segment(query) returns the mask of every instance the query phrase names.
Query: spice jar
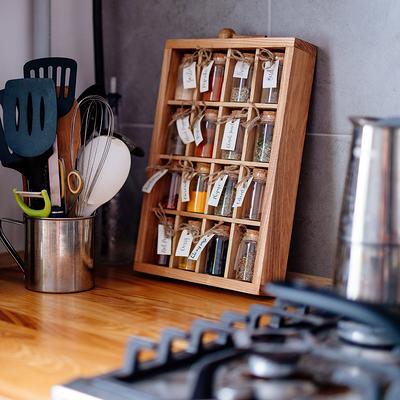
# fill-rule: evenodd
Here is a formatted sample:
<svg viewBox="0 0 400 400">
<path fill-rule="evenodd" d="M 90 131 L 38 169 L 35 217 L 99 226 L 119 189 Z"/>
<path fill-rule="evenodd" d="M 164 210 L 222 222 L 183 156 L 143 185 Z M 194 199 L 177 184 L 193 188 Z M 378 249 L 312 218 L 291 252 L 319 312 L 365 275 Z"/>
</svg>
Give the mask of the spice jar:
<svg viewBox="0 0 400 400">
<path fill-rule="evenodd" d="M 199 145 L 195 147 L 195 151 L 194 154 L 196 157 L 211 158 L 212 156 L 214 144 L 216 127 L 216 123 L 218 114 L 218 111 L 210 109 L 205 112 L 204 116 L 201 121 L 200 125 L 203 141 Z"/>
<path fill-rule="evenodd" d="M 261 103 L 273 104 L 277 104 L 279 95 L 280 84 L 283 67 L 283 63 L 284 55 L 283 53 L 274 53 L 274 58 L 275 62 L 278 61 L 277 73 L 276 80 L 276 84 L 272 87 L 262 87 L 260 99 Z M 271 62 L 267 62 L 263 63 L 263 69 L 267 68 L 267 73 L 273 74 L 274 72 L 273 68 L 271 68 Z M 263 86 L 263 80 L 262 83 Z"/>
<path fill-rule="evenodd" d="M 188 53 L 189 54 L 184 54 L 184 55 L 178 68 L 177 80 L 176 84 L 175 95 L 175 100 L 192 100 L 193 98 L 195 89 L 185 89 L 183 83 L 183 73 L 184 67 L 188 65 L 192 59 L 192 54 Z"/>
<path fill-rule="evenodd" d="M 209 90 L 202 93 L 202 100 L 207 101 L 220 101 L 222 87 L 224 75 L 225 65 L 226 59 L 224 54 L 220 53 L 215 53 L 213 56 L 213 65 L 210 72 L 209 77 Z"/>
<path fill-rule="evenodd" d="M 225 217 L 231 217 L 233 212 L 232 206 L 235 199 L 236 187 L 238 180 L 238 176 L 237 172 L 232 171 L 227 171 L 226 173 L 228 177 L 226 181 L 217 206 L 215 207 L 214 214 Z"/>
<path fill-rule="evenodd" d="M 251 282 L 253 277 L 255 261 L 257 252 L 258 231 L 254 230 L 247 230 L 243 237 L 239 245 L 235 261 L 235 267 L 234 265 L 235 275 L 235 279 L 244 281 Z"/>
<path fill-rule="evenodd" d="M 179 171 L 176 163 L 174 163 L 169 171 L 168 175 L 170 176 L 170 182 L 168 194 L 164 200 L 162 204 L 164 208 L 172 210 L 176 210 L 178 202 L 179 195 L 181 183 L 181 172 Z"/>
<path fill-rule="evenodd" d="M 206 163 L 197 163 L 197 172 L 196 176 L 192 180 L 190 186 L 190 200 L 187 204 L 187 211 L 197 213 L 204 213 L 206 208 L 207 188 L 208 178 L 210 170 L 210 165 Z"/>
<path fill-rule="evenodd" d="M 240 118 L 241 110 L 234 110 L 230 115 L 231 120 L 236 119 L 240 119 L 240 121 L 237 132 L 236 139 L 234 142 L 234 147 L 232 144 L 231 150 L 221 149 L 221 158 L 228 160 L 240 160 L 242 155 L 244 136 L 245 130 L 241 123 L 243 118 Z M 230 133 L 225 131 L 227 130 L 224 129 L 224 133 L 223 140 L 221 147 L 223 147 L 225 134 L 226 135 Z"/>
<path fill-rule="evenodd" d="M 172 117 L 173 123 L 171 123 L 168 127 L 168 140 L 167 145 L 166 154 L 177 155 L 184 155 L 185 153 L 185 145 L 179 136 L 175 120 L 178 113 L 177 111 Z"/>
<path fill-rule="evenodd" d="M 179 256 L 178 258 L 177 256 L 178 262 L 178 268 L 191 271 L 195 271 L 196 264 L 196 260 L 190 260 L 186 257 L 183 257 Z M 195 220 L 190 220 L 189 219 L 188 224 L 191 229 L 191 232 L 198 234 L 200 233 L 201 225 L 201 221 Z M 190 253 L 194 248 L 196 244 L 193 241 Z"/>
<path fill-rule="evenodd" d="M 266 184 L 267 174 L 266 170 L 257 168 L 254 168 L 253 173 L 253 179 L 247 192 L 244 200 L 243 211 L 243 217 L 247 219 L 257 220 L 261 219 L 262 206 L 262 202 Z"/>
<path fill-rule="evenodd" d="M 231 102 L 247 102 L 250 97 L 251 84 L 253 71 L 254 58 L 254 54 L 250 53 L 243 53 L 243 60 L 236 60 L 235 67 L 233 72 L 232 81 L 232 85 L 230 99 Z M 243 68 L 244 64 L 248 64 L 248 70 L 247 67 Z"/>
<path fill-rule="evenodd" d="M 209 241 L 206 259 L 205 272 L 208 274 L 216 276 L 224 276 L 225 267 L 227 255 L 228 246 L 229 242 L 229 226 L 223 225 L 216 229 L 216 233 L 214 237 Z"/>
<path fill-rule="evenodd" d="M 254 146 L 253 157 L 253 161 L 258 162 L 269 162 L 270 158 L 272 143 L 273 132 L 275 121 L 276 112 L 271 111 L 263 111 L 260 124 L 258 126 Z"/>
<path fill-rule="evenodd" d="M 170 255 L 162 254 L 157 254 L 156 263 L 157 264 L 161 266 L 167 266 L 169 265 Z M 175 220 L 171 217 L 167 217 L 166 220 L 167 225 L 173 227 L 174 221 Z"/>
</svg>

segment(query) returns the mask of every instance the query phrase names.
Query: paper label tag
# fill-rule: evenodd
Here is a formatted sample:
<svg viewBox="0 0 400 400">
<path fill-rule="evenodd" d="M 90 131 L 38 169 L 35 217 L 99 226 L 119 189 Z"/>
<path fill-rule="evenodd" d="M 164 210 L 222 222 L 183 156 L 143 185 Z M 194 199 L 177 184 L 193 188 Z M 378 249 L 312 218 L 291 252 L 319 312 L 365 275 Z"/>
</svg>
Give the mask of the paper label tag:
<svg viewBox="0 0 400 400">
<path fill-rule="evenodd" d="M 186 202 L 190 201 L 190 180 L 182 178 L 181 183 L 181 202 Z"/>
<path fill-rule="evenodd" d="M 233 207 L 241 207 L 246 194 L 249 187 L 253 179 L 253 176 L 252 176 L 240 183 L 236 189 L 236 194 L 234 202 L 232 206 Z"/>
<path fill-rule="evenodd" d="M 187 230 L 185 228 L 182 232 L 182 233 L 178 242 L 176 250 L 175 255 L 176 256 L 188 257 L 190 253 L 191 247 L 193 241 L 193 237 L 191 233 Z"/>
<path fill-rule="evenodd" d="M 142 188 L 142 191 L 146 193 L 150 193 L 152 190 L 154 186 L 168 171 L 168 169 L 163 169 L 158 171 L 149 178 L 145 183 Z"/>
<path fill-rule="evenodd" d="M 214 185 L 208 201 L 208 205 L 216 207 L 218 204 L 223 190 L 228 177 L 228 175 L 226 174 L 222 174 L 217 180 Z"/>
<path fill-rule="evenodd" d="M 209 90 L 209 77 L 211 70 L 212 67 L 214 63 L 214 61 L 212 60 L 204 67 L 203 67 L 200 78 L 200 91 L 201 93 L 206 92 Z"/>
<path fill-rule="evenodd" d="M 262 87 L 265 88 L 276 88 L 277 86 L 277 80 L 279 65 L 279 60 L 276 60 L 269 68 L 265 68 L 263 74 L 263 78 Z"/>
<path fill-rule="evenodd" d="M 190 260 L 197 261 L 201 254 L 204 249 L 210 240 L 214 237 L 215 233 L 209 233 L 207 234 L 202 236 L 199 241 L 194 248 L 188 258 Z"/>
<path fill-rule="evenodd" d="M 194 139 L 197 147 L 203 140 L 203 136 L 201 130 L 201 122 L 204 117 L 204 115 L 200 118 L 196 119 L 194 124 L 193 131 Z"/>
<path fill-rule="evenodd" d="M 193 134 L 190 127 L 189 116 L 185 116 L 184 118 L 177 119 L 176 122 L 178 133 L 183 143 L 186 144 L 193 142 L 194 140 Z"/>
<path fill-rule="evenodd" d="M 192 62 L 189 66 L 183 68 L 183 85 L 184 89 L 192 89 L 196 88 L 196 62 Z"/>
<path fill-rule="evenodd" d="M 165 228 L 166 227 L 162 224 L 158 224 L 158 228 L 157 249 L 157 254 L 160 255 L 171 255 L 172 253 L 172 238 L 166 235 Z"/>
<path fill-rule="evenodd" d="M 240 119 L 234 119 L 232 120 L 228 120 L 225 125 L 222 141 L 221 145 L 221 149 L 224 150 L 228 150 L 232 151 L 235 149 L 237 137 L 240 121 Z"/>
<path fill-rule="evenodd" d="M 250 66 L 250 64 L 243 61 L 237 61 L 235 66 L 233 76 L 234 78 L 238 78 L 247 79 L 248 77 Z"/>
</svg>

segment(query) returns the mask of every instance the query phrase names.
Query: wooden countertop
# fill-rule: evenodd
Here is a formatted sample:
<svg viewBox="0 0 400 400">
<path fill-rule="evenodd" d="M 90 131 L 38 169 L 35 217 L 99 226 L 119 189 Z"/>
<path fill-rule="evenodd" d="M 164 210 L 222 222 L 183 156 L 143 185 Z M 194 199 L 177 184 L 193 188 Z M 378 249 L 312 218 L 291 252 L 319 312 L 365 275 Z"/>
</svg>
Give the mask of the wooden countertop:
<svg viewBox="0 0 400 400">
<path fill-rule="evenodd" d="M 209 288 L 135 274 L 127 267 L 103 268 L 97 271 L 96 288 L 91 291 L 73 294 L 43 294 L 26 290 L 23 283 L 23 275 L 14 267 L 2 267 L 0 274 L 0 399 L 26 400 L 49 399 L 51 386 L 82 376 L 91 376 L 121 367 L 124 348 L 128 338 L 133 335 L 145 336 L 157 339 L 161 330 L 168 326 L 187 329 L 195 318 L 219 319 L 222 312 L 227 310 L 246 311 L 251 303 L 267 303 L 271 300 Z"/>
</svg>

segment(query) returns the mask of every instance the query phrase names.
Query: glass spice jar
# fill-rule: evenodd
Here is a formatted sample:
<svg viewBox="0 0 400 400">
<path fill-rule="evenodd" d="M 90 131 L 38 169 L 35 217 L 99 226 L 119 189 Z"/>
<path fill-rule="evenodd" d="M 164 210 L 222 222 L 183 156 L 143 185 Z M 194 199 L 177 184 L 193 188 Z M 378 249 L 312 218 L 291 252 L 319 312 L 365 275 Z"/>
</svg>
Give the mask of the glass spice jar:
<svg viewBox="0 0 400 400">
<path fill-rule="evenodd" d="M 210 72 L 209 79 L 209 90 L 202 93 L 202 101 L 220 101 L 221 92 L 222 88 L 226 59 L 225 55 L 221 53 L 214 53 L 213 58 L 214 62 Z"/>
<path fill-rule="evenodd" d="M 168 174 L 170 177 L 170 182 L 168 194 L 162 203 L 162 206 L 167 209 L 176 210 L 178 202 L 181 184 L 181 172 L 178 170 L 176 162 L 171 167 Z"/>
<path fill-rule="evenodd" d="M 183 70 L 185 66 L 185 63 L 189 62 L 192 58 L 192 54 L 188 53 L 185 53 L 178 68 L 177 79 L 175 93 L 175 100 L 192 100 L 194 96 L 195 89 L 185 89 L 183 85 Z"/>
<path fill-rule="evenodd" d="M 229 242 L 229 232 L 230 228 L 226 225 L 221 225 L 223 226 L 218 227 L 218 231 L 215 235 L 210 241 L 208 245 L 205 268 L 205 272 L 210 275 L 219 276 L 224 276 L 225 267 L 227 255 L 228 246 Z"/>
<path fill-rule="evenodd" d="M 254 146 L 253 157 L 253 161 L 258 162 L 269 162 L 270 158 L 272 144 L 273 132 L 274 127 L 275 123 L 276 112 L 270 111 L 264 111 L 262 114 L 260 123 L 258 126 Z"/>
<path fill-rule="evenodd" d="M 210 109 L 206 111 L 202 120 L 200 124 L 202 136 L 203 136 L 203 141 L 199 145 L 195 147 L 194 153 L 195 157 L 211 158 L 213 153 L 214 142 L 215 138 L 216 124 L 218 113 L 218 111 Z"/>
<path fill-rule="evenodd" d="M 267 176 L 267 171 L 263 169 L 254 168 L 253 173 L 253 179 L 247 192 L 244 201 L 243 208 L 243 218 L 254 220 L 260 220 L 262 211 L 262 204 L 265 188 Z"/>
<path fill-rule="evenodd" d="M 175 120 L 173 123 L 169 125 L 168 130 L 168 138 L 167 145 L 166 154 L 177 155 L 184 155 L 185 153 L 185 145 L 181 139 L 178 133 L 178 132 Z M 172 119 L 176 118 L 177 113 L 173 114 Z"/>
<path fill-rule="evenodd" d="M 282 74 L 283 66 L 284 54 L 282 53 L 274 53 L 274 60 L 279 62 L 278 66 L 277 77 L 277 82 L 276 87 L 270 88 L 262 88 L 260 97 L 260 101 L 261 103 L 272 104 L 276 104 L 278 103 L 280 84 Z"/>
<path fill-rule="evenodd" d="M 253 277 L 255 261 L 257 252 L 258 231 L 254 230 L 247 230 L 243 237 L 239 245 L 235 261 L 235 264 L 234 268 L 235 272 L 235 279 L 248 282 L 251 282 Z"/>
<path fill-rule="evenodd" d="M 234 149 L 232 150 L 221 150 L 221 157 L 222 159 L 231 160 L 240 160 L 242 155 L 243 144 L 245 131 L 244 127 L 243 127 L 240 122 L 238 129 L 235 145 Z M 241 112 L 240 110 L 234 110 L 230 115 L 232 119 L 234 119 L 238 118 Z M 242 123 L 242 118 L 241 121 Z"/>
<path fill-rule="evenodd" d="M 220 216 L 227 217 L 231 217 L 233 212 L 232 206 L 235 199 L 236 189 L 236 185 L 238 181 L 238 177 L 237 173 L 231 172 L 227 172 L 228 177 L 226 181 L 217 206 L 215 207 L 214 214 Z"/>
<path fill-rule="evenodd" d="M 157 254 L 156 263 L 157 264 L 161 266 L 168 266 L 169 264 L 170 259 L 170 255 L 161 254 Z M 174 220 L 172 217 L 167 217 L 166 220 L 168 225 L 173 226 Z M 157 241 L 156 244 L 157 246 Z"/>
<path fill-rule="evenodd" d="M 251 53 L 244 53 L 243 55 L 245 59 L 247 64 L 249 64 L 249 68 L 248 72 L 247 77 L 234 77 L 234 71 L 233 69 L 232 81 L 232 85 L 230 99 L 231 102 L 247 102 L 250 97 L 251 84 L 253 71 L 254 60 L 255 56 Z M 236 61 L 235 65 L 240 61 Z"/>
<path fill-rule="evenodd" d="M 178 262 L 178 268 L 190 271 L 195 271 L 196 264 L 196 260 L 190 260 L 186 257 L 183 257 L 179 256 L 178 258 L 177 256 Z M 188 225 L 192 227 L 194 232 L 196 232 L 200 233 L 201 225 L 201 221 L 195 220 L 188 220 Z M 191 251 L 193 250 L 196 245 L 195 243 L 192 243 Z"/>
<path fill-rule="evenodd" d="M 207 190 L 208 178 L 210 170 L 210 165 L 206 163 L 197 163 L 197 174 L 192 180 L 190 184 L 190 200 L 187 204 L 187 211 L 197 213 L 204 213 L 206 208 Z"/>
</svg>

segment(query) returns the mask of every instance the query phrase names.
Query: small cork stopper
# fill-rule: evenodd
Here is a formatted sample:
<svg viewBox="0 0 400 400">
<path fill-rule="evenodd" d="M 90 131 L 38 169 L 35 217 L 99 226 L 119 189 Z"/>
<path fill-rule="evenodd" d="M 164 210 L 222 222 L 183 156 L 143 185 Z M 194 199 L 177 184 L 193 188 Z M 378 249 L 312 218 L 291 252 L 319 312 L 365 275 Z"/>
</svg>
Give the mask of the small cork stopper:
<svg viewBox="0 0 400 400">
<path fill-rule="evenodd" d="M 261 117 L 261 121 L 264 122 L 274 122 L 276 118 L 276 112 L 272 111 L 263 111 Z"/>
<path fill-rule="evenodd" d="M 267 171 L 264 169 L 258 168 L 254 168 L 253 171 L 253 178 L 259 180 L 266 180 L 267 176 Z"/>
<path fill-rule="evenodd" d="M 218 36 L 218 38 L 233 38 L 236 34 L 236 33 L 233 29 L 229 28 L 223 28 L 219 31 Z"/>
<path fill-rule="evenodd" d="M 284 54 L 282 53 L 274 53 L 275 60 L 283 61 L 284 58 Z"/>
<path fill-rule="evenodd" d="M 225 64 L 226 60 L 226 55 L 222 53 L 214 53 L 213 56 L 213 60 L 214 60 L 216 64 Z"/>
<path fill-rule="evenodd" d="M 216 121 L 218 117 L 218 111 L 213 109 L 210 109 L 205 111 L 205 119 L 209 120 Z"/>
<path fill-rule="evenodd" d="M 197 171 L 200 173 L 209 173 L 210 169 L 210 164 L 206 163 L 197 163 Z"/>
<path fill-rule="evenodd" d="M 259 236 L 259 232 L 257 230 L 253 230 L 247 229 L 242 239 L 251 240 L 257 241 Z"/>
<path fill-rule="evenodd" d="M 192 226 L 196 228 L 200 229 L 201 225 L 201 221 L 195 220 L 188 220 L 188 225 Z"/>
</svg>

